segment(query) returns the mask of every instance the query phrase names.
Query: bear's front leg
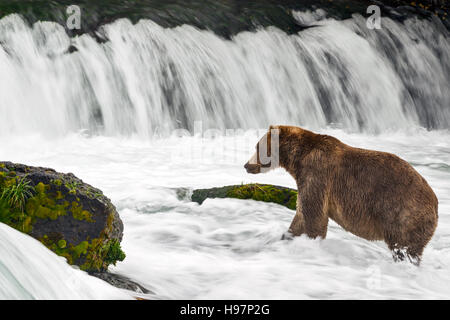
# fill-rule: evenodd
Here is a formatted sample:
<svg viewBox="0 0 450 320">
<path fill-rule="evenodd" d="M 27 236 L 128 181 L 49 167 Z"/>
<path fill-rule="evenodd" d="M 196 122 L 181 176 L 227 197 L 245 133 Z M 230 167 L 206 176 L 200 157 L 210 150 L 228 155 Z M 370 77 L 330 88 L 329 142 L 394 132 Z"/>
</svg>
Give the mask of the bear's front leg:
<svg viewBox="0 0 450 320">
<path fill-rule="evenodd" d="M 305 227 L 303 214 L 301 210 L 301 206 L 297 205 L 296 213 L 287 232 L 283 234 L 281 240 L 292 240 L 294 236 L 299 236 L 305 233 Z M 297 196 L 297 204 L 301 203 L 300 202 L 299 196 Z"/>
<path fill-rule="evenodd" d="M 297 199 L 297 207 L 296 214 L 289 228 L 288 233 L 283 235 L 282 239 L 289 239 L 295 236 L 299 236 L 306 233 L 311 238 L 321 237 L 322 239 L 326 238 L 328 223 L 328 216 L 324 209 L 324 199 L 325 201 L 324 193 L 314 188 L 316 190 L 311 190 L 303 189 L 303 192 L 299 192 L 299 195 Z M 303 197 L 299 197 L 301 193 Z"/>
<path fill-rule="evenodd" d="M 326 211 L 325 199 L 325 195 L 321 189 L 315 188 L 302 193 L 302 198 L 299 197 L 297 206 L 301 208 L 301 212 L 303 213 L 305 233 L 311 238 L 321 237 L 322 239 L 326 238 L 328 223 L 328 214 Z"/>
<path fill-rule="evenodd" d="M 287 232 L 286 232 L 282 235 L 281 240 L 292 240 L 294 236 L 299 236 L 304 233 L 305 228 L 304 227 L 304 221 L 302 213 L 297 210 L 297 212 Z"/>
<path fill-rule="evenodd" d="M 305 227 L 304 218 L 300 208 L 297 206 L 296 214 L 295 215 L 292 221 L 288 231 L 292 236 L 299 236 L 305 233 Z"/>
</svg>

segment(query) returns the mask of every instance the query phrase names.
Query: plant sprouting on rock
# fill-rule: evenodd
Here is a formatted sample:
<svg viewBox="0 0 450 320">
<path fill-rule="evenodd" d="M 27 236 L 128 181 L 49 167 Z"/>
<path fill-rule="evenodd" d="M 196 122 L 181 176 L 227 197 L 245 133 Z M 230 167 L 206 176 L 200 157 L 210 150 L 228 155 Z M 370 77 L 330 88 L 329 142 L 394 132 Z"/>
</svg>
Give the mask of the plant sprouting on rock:
<svg viewBox="0 0 450 320">
<path fill-rule="evenodd" d="M 6 202 L 10 207 L 18 209 L 22 212 L 24 211 L 24 207 L 27 200 L 33 196 L 34 188 L 30 185 L 30 181 L 26 179 L 26 176 L 19 178 L 15 179 L 16 183 L 11 184 L 5 187 L 1 190 L 1 194 L 0 199 Z"/>
<path fill-rule="evenodd" d="M 118 240 L 115 239 L 110 241 L 105 245 L 104 250 L 107 252 L 104 260 L 106 263 L 116 265 L 117 260 L 118 261 L 122 261 L 124 260 L 126 256 L 124 252 L 123 252 L 121 248 L 120 243 Z"/>
</svg>

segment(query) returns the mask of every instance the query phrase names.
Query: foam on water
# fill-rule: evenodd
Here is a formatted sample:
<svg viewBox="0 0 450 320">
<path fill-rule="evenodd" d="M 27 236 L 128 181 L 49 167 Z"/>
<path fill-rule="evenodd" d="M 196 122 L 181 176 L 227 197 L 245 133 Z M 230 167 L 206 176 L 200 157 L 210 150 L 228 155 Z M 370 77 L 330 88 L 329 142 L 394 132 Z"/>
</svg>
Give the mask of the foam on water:
<svg viewBox="0 0 450 320">
<path fill-rule="evenodd" d="M 115 288 L 102 281 L 68 265 L 64 258 L 57 256 L 38 241 L 15 230 L 6 225 L 0 223 L 0 299 L 116 299 L 132 299 L 131 295 L 124 291 Z"/>
<path fill-rule="evenodd" d="M 450 277 L 447 266 L 450 262 L 450 134 L 446 132 L 430 132 L 402 133 L 378 136 L 346 133 L 339 130 L 324 130 L 352 145 L 393 152 L 413 163 L 418 171 L 427 179 L 439 198 L 439 224 L 435 235 L 425 251 L 422 265 L 418 267 L 405 263 L 394 263 L 384 242 L 369 242 L 347 232 L 331 221 L 326 240 L 313 240 L 303 237 L 290 241 L 280 241 L 281 234 L 287 230 L 294 213 L 281 206 L 253 201 L 227 199 L 207 200 L 201 205 L 177 198 L 176 189 L 180 187 L 196 188 L 253 182 L 269 183 L 295 187 L 293 179 L 282 170 L 256 176 L 246 174 L 242 166 L 251 154 L 258 138 L 256 134 L 201 140 L 197 137 L 189 137 L 153 140 L 108 138 L 102 137 L 86 138 L 75 135 L 51 142 L 36 136 L 27 137 L 25 145 L 21 139 L 0 140 L 2 147 L 0 157 L 35 165 L 48 166 L 64 172 L 74 172 L 87 182 L 101 188 L 117 206 L 125 226 L 123 247 L 127 254 L 127 259 L 111 270 L 135 280 L 154 292 L 148 298 L 194 299 L 201 298 L 291 298 L 447 298 L 450 294 Z M 179 149 L 187 146 L 197 146 L 196 155 L 185 159 L 179 157 Z M 219 161 L 224 155 L 233 160 Z M 206 154 L 205 158 L 198 152 L 202 150 Z"/>
</svg>

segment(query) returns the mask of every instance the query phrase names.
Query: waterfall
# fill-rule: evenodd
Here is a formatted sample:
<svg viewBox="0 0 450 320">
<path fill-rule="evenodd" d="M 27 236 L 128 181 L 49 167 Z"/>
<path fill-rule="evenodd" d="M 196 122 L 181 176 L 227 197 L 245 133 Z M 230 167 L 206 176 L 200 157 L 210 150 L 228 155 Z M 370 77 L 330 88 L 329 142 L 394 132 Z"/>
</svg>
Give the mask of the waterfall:
<svg viewBox="0 0 450 320">
<path fill-rule="evenodd" d="M 309 21 L 312 27 L 291 36 L 274 27 L 239 33 L 228 41 L 209 31 L 200 30 L 188 25 L 172 28 L 164 28 L 149 20 L 142 20 L 134 25 L 129 20 L 121 19 L 100 28 L 96 37 L 87 34 L 69 39 L 61 25 L 51 22 L 38 22 L 29 27 L 19 15 L 10 15 L 0 19 L 0 135 L 40 132 L 45 135 L 58 136 L 81 130 L 104 135 L 137 135 L 147 137 L 177 128 L 193 129 L 194 121 L 202 121 L 204 127 L 221 128 L 264 128 L 271 124 L 293 124 L 316 128 L 335 126 L 349 131 L 378 132 L 422 126 L 431 129 L 446 129 L 450 127 L 450 78 L 450 42 L 447 31 L 438 20 L 427 21 L 412 17 L 402 23 L 386 18 L 382 18 L 382 30 L 368 30 L 364 17 L 357 15 L 343 22 L 320 16 L 317 20 L 298 12 L 293 15 L 303 21 Z"/>
</svg>

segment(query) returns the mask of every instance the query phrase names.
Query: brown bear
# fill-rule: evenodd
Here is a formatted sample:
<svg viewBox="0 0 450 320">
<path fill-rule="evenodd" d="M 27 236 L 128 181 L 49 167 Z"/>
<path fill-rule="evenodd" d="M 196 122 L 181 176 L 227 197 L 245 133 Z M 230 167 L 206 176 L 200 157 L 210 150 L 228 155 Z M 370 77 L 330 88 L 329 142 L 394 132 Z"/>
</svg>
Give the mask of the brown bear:
<svg viewBox="0 0 450 320">
<path fill-rule="evenodd" d="M 419 264 L 424 248 L 432 237 L 437 226 L 438 216 L 438 200 L 428 183 L 411 165 L 394 154 L 352 147 L 329 135 L 316 134 L 298 127 L 288 126 L 271 126 L 269 130 L 257 144 L 255 154 L 244 166 L 248 173 L 254 174 L 268 171 L 277 167 L 282 167 L 296 179 L 298 193 L 296 214 L 289 228 L 289 233 L 294 236 L 305 234 L 312 238 L 320 237 L 325 239 L 327 232 L 328 218 L 332 219 L 346 230 L 367 240 L 384 240 L 392 252 L 395 261 L 408 259 L 415 264 Z"/>
</svg>

